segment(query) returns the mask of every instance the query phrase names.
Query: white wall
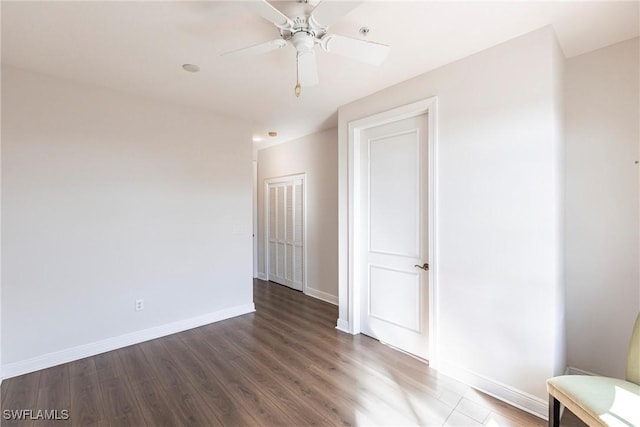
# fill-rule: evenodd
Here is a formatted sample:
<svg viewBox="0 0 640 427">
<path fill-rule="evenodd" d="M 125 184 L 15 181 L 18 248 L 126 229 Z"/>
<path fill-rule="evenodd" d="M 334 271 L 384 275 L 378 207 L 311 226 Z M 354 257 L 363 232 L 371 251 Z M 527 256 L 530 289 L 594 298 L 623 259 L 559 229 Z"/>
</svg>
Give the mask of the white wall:
<svg viewBox="0 0 640 427">
<path fill-rule="evenodd" d="M 638 165 L 634 163 L 638 159 L 639 127 L 639 44 L 636 38 L 567 60 L 565 77 L 566 159 L 566 234 L 567 333 L 568 364 L 576 368 L 608 376 L 623 377 L 628 343 L 635 318 L 640 308 L 639 243 L 639 204 Z"/>
<path fill-rule="evenodd" d="M 338 284 L 337 221 L 337 179 L 338 175 L 337 166 L 338 159 L 337 150 L 337 129 L 335 128 L 305 136 L 296 140 L 258 151 L 258 200 L 259 272 L 262 276 L 265 272 L 264 247 L 264 180 L 271 178 L 301 173 L 306 173 L 307 199 L 307 294 L 335 303 L 337 303 Z"/>
<path fill-rule="evenodd" d="M 555 179 L 554 185 L 555 189 L 554 193 L 556 209 L 553 226 L 557 227 L 553 231 L 556 241 L 556 264 L 554 269 L 556 273 L 555 281 L 557 285 L 552 300 L 555 306 L 553 333 L 554 342 L 553 344 L 554 350 L 553 371 L 555 375 L 564 374 L 567 366 L 566 347 L 566 293 L 564 255 L 564 229 L 565 225 L 564 204 L 564 170 L 565 166 L 564 151 L 564 75 L 565 57 L 558 43 L 552 41 L 552 67 L 553 107 L 554 111 L 553 122 L 554 153 Z"/>
<path fill-rule="evenodd" d="M 2 245 L 0 244 L 0 386 L 3 380 L 2 365 Z M 2 139 L 1 135 L 2 123 L 2 103 L 0 99 L 0 224 L 2 223 Z M 2 92 L 2 70 L 0 66 L 0 95 Z M 0 242 L 2 241 L 2 228 L 0 225 Z M 1 11 L 2 9 L 0 6 L 0 24 L 2 21 L 2 15 Z M 1 30 L 0 33 L 0 46 L 2 46 L 1 37 Z"/>
<path fill-rule="evenodd" d="M 206 112 L 73 83 L 5 66 L 2 71 L 2 265 L 2 363 L 18 371 L 39 357 L 127 334 L 207 314 L 252 307 L 252 207 L 251 135 L 249 125 Z M 145 310 L 134 312 L 134 299 L 144 298 Z"/>
<path fill-rule="evenodd" d="M 433 266 L 438 277 L 438 340 L 442 370 L 542 414 L 546 409 L 545 379 L 561 371 L 564 352 L 562 326 L 561 173 L 561 56 L 552 28 L 544 28 L 376 93 L 339 109 L 340 237 L 340 323 L 349 321 L 346 310 L 348 271 L 347 264 L 347 125 L 351 121 L 432 96 L 438 96 L 437 221 L 437 264 Z"/>
</svg>

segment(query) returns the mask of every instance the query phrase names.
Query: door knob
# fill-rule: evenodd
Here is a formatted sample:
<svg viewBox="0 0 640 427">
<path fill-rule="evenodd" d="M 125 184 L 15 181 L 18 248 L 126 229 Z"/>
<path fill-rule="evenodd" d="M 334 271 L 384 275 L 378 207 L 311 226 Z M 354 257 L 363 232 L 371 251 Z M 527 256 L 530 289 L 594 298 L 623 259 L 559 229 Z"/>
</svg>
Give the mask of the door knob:
<svg viewBox="0 0 640 427">
<path fill-rule="evenodd" d="M 429 269 L 429 264 L 427 263 L 425 263 L 421 266 L 416 264 L 416 265 L 413 266 L 419 268 L 425 271 L 428 271 Z"/>
</svg>

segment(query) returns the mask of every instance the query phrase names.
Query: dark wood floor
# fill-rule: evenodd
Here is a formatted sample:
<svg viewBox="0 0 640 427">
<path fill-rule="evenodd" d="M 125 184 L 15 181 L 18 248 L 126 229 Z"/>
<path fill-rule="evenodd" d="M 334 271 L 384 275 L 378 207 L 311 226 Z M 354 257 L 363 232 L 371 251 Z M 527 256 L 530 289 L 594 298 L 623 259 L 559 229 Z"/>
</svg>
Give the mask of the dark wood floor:
<svg viewBox="0 0 640 427">
<path fill-rule="evenodd" d="M 3 381 L 2 386 L 2 410 L 26 409 L 69 410 L 70 420 L 50 422 L 54 425 L 103 426 L 225 425 L 232 426 L 379 425 L 494 425 L 545 426 L 546 422 L 437 373 L 420 361 L 389 348 L 366 336 L 351 336 L 335 330 L 338 308 L 284 287 L 257 280 L 253 286 L 257 312 L 188 331 Z M 46 421 L 14 422 L 2 420 L 2 425 L 47 425 Z"/>
</svg>

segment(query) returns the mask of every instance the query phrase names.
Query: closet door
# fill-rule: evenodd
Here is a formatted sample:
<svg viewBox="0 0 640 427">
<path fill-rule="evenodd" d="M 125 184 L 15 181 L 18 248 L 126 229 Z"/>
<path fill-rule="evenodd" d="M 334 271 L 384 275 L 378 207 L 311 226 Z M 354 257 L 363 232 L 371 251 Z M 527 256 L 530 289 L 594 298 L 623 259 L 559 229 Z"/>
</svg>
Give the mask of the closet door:
<svg viewBox="0 0 640 427">
<path fill-rule="evenodd" d="M 292 282 L 295 289 L 303 290 L 303 285 L 304 253 L 303 249 L 304 227 L 305 227 L 303 210 L 304 190 L 304 184 L 303 180 L 296 180 L 291 187 L 292 193 L 293 219 L 292 223 L 291 248 L 292 252 L 291 261 L 292 268 L 291 275 Z"/>
<path fill-rule="evenodd" d="M 269 267 L 268 276 L 271 281 L 285 285 L 303 291 L 304 262 L 304 178 L 282 178 L 268 183 L 268 231 Z"/>
</svg>

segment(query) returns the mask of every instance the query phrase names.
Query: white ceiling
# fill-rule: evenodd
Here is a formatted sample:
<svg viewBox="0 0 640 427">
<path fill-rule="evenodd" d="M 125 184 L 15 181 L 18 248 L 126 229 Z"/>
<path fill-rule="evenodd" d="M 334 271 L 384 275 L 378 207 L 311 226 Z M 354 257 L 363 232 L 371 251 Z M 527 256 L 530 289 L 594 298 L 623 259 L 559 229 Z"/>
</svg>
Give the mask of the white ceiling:
<svg viewBox="0 0 640 427">
<path fill-rule="evenodd" d="M 301 98 L 294 97 L 295 73 L 295 49 L 290 46 L 262 56 L 235 58 L 219 56 L 223 52 L 277 38 L 280 34 L 273 25 L 252 13 L 242 1 L 107 2 L 77 1 L 2 1 L 2 62 L 18 67 L 136 94 L 209 109 L 227 115 L 253 121 L 255 134 L 270 139 L 266 143 L 288 140 L 336 125 L 339 106 L 417 75 L 547 25 L 553 25 L 565 55 L 570 57 L 637 36 L 639 32 L 639 1 L 610 1 L 596 2 L 574 1 L 410 1 L 364 2 L 330 28 L 331 32 L 361 38 L 357 29 L 366 25 L 372 30 L 366 39 L 391 45 L 391 52 L 385 63 L 379 67 L 362 64 L 317 49 L 320 85 L 303 89 Z M 185 62 L 201 66 L 200 73 L 187 73 L 181 67 Z M 274 2 L 275 6 L 286 12 L 293 6 L 290 2 Z M 276 139 L 265 137 L 270 129 L 280 133 Z"/>
</svg>

